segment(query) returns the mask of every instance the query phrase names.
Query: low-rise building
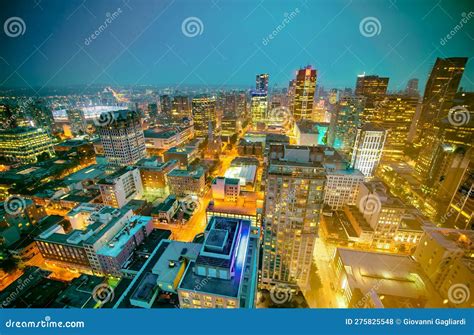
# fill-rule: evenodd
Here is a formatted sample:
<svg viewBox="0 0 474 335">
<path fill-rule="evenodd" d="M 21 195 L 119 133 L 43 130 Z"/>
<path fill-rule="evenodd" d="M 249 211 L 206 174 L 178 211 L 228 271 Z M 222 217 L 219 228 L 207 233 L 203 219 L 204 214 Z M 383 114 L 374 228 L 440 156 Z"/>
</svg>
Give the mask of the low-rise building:
<svg viewBox="0 0 474 335">
<path fill-rule="evenodd" d="M 179 209 L 179 202 L 175 195 L 169 195 L 164 201 L 157 206 L 152 209 L 151 215 L 156 223 L 157 222 L 163 223 L 163 222 L 167 223 L 171 223 L 173 220 L 173 218 Z"/>
<path fill-rule="evenodd" d="M 198 158 L 199 154 L 198 147 L 192 146 L 185 146 L 183 147 L 175 147 L 171 148 L 164 153 L 164 159 L 166 163 L 173 160 L 177 160 L 182 168 L 187 168 L 190 163 L 194 162 Z"/>
<path fill-rule="evenodd" d="M 333 261 L 336 274 L 336 281 L 335 286 L 343 290 L 344 307 L 359 308 L 419 308 L 440 307 L 441 299 L 420 266 L 409 256 L 404 256 L 382 253 L 362 251 L 338 248 Z"/>
<path fill-rule="evenodd" d="M 127 204 L 131 199 L 140 198 L 143 194 L 143 187 L 139 169 L 135 167 L 123 167 L 112 174 L 107 176 L 99 181 L 98 183 L 102 197 L 102 200 L 105 205 L 120 208 Z"/>
<path fill-rule="evenodd" d="M 236 202 L 240 194 L 240 179 L 234 178 L 218 177 L 213 180 L 212 185 L 212 195 L 214 199 L 218 200 L 222 200 L 232 202 Z"/>
<path fill-rule="evenodd" d="M 153 152 L 157 150 L 167 150 L 174 147 L 179 146 L 185 143 L 189 140 L 193 138 L 194 134 L 194 129 L 193 125 L 185 127 L 178 127 L 162 129 L 151 129 L 144 132 L 145 139 L 145 143 L 147 150 Z"/>
<path fill-rule="evenodd" d="M 203 168 L 196 168 L 198 169 L 191 170 L 175 169 L 168 173 L 167 177 L 170 190 L 170 193 L 179 196 L 192 195 L 203 196 L 205 189 L 205 174 Z"/>
</svg>

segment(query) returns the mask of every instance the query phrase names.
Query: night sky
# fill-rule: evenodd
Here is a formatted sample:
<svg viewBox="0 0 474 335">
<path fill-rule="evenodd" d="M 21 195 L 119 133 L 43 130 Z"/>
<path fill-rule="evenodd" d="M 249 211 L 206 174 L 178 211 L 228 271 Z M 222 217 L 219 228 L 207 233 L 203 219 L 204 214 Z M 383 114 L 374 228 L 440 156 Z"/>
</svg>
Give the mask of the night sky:
<svg viewBox="0 0 474 335">
<path fill-rule="evenodd" d="M 138 85 L 199 85 L 251 87 L 254 83 L 256 73 L 270 73 L 270 87 L 286 87 L 297 68 L 311 64 L 318 70 L 318 83 L 328 88 L 354 87 L 357 74 L 366 73 L 390 77 L 389 90 L 403 89 L 410 78 L 419 78 L 422 89 L 436 57 L 470 56 L 461 86 L 474 91 L 474 14 L 453 37 L 442 45 L 441 41 L 474 7 L 474 1 L 389 0 L 385 1 L 327 0 L 287 1 L 206 0 L 174 1 L 163 0 L 113 1 L 32 0 L 28 1 L 3 1 L 0 17 L 3 29 L 0 33 L 0 87 L 33 87 L 39 94 L 44 87 L 81 84 Z M 5 32 L 4 22 L 11 17 L 19 17 L 24 21 L 26 29 L 22 35 L 10 38 Z M 368 37 L 361 33 L 360 22 L 368 17 L 376 18 L 375 35 Z M 182 22 L 190 17 L 197 17 L 202 23 L 195 37 L 192 29 L 183 33 Z M 108 18 L 110 22 L 94 39 L 87 40 Z M 276 31 L 286 17 L 287 22 L 282 30 Z"/>
</svg>

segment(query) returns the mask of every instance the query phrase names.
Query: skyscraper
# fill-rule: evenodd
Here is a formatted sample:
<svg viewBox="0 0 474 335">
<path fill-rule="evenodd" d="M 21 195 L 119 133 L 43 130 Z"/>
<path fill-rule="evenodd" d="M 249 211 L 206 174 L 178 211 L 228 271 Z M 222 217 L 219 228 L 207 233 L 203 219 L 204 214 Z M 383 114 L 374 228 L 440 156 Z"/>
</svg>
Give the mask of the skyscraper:
<svg viewBox="0 0 474 335">
<path fill-rule="evenodd" d="M 389 79 L 388 77 L 380 77 L 377 75 L 364 75 L 366 74 L 357 76 L 355 95 L 358 96 L 366 96 L 368 105 L 371 106 L 376 100 L 381 99 L 386 95 Z"/>
<path fill-rule="evenodd" d="M 367 178 L 373 177 L 376 168 L 381 158 L 387 134 L 385 129 L 369 124 L 367 124 L 357 130 L 357 134 L 351 159 L 351 166 L 356 169 L 360 170 L 365 176 Z"/>
<path fill-rule="evenodd" d="M 172 110 L 172 108 L 171 97 L 168 95 L 161 95 L 160 98 L 160 107 L 161 113 L 168 115 L 170 115 Z"/>
<path fill-rule="evenodd" d="M 210 121 L 212 123 L 213 129 L 216 129 L 217 122 L 216 111 L 216 101 L 215 97 L 212 97 L 203 95 L 198 97 L 193 98 L 192 103 L 192 110 L 194 122 L 194 126 L 195 132 L 196 137 L 206 137 L 208 133 L 208 127 Z"/>
<path fill-rule="evenodd" d="M 335 105 L 334 113 L 331 118 L 329 138 L 329 143 L 335 148 L 345 153 L 349 153 L 352 151 L 357 132 L 357 128 L 361 126 L 360 116 L 363 112 L 365 107 L 366 98 L 361 96 L 357 97 L 351 96 L 344 96 L 339 99 L 336 106 Z"/>
<path fill-rule="evenodd" d="M 186 96 L 174 96 L 172 106 L 172 114 L 173 116 L 182 118 L 191 116 L 191 105 L 188 97 Z"/>
<path fill-rule="evenodd" d="M 271 145 L 268 157 L 269 161 L 267 170 L 266 181 L 264 218 L 265 222 L 262 276 L 262 286 L 268 288 L 280 285 L 288 286 L 296 291 L 302 290 L 306 287 L 310 273 L 313 249 L 317 235 L 317 231 L 324 199 L 324 188 L 326 180 L 325 170 L 321 163 L 322 156 L 318 147 L 281 145 Z"/>
<path fill-rule="evenodd" d="M 467 61 L 467 57 L 457 57 L 455 58 L 437 58 L 429 77 L 424 91 L 422 112 L 418 124 L 419 131 L 423 131 L 425 127 L 430 129 L 430 125 L 437 122 L 448 115 L 448 111 L 452 107 L 452 103 L 459 86 Z"/>
<path fill-rule="evenodd" d="M 100 139 L 103 146 L 105 155 L 109 163 L 122 166 L 126 166 L 134 164 L 138 161 L 146 156 L 145 140 L 140 118 L 139 113 L 135 111 L 123 110 L 103 113 L 99 119 L 94 121 L 97 126 Z"/>
<path fill-rule="evenodd" d="M 361 123 L 362 125 L 373 122 L 378 119 L 380 119 L 379 115 L 380 109 L 380 102 L 384 100 L 387 90 L 389 78 L 385 77 L 380 77 L 376 75 L 371 75 L 367 76 L 365 75 L 359 75 L 357 78 L 355 93 L 356 96 L 364 96 L 366 99 L 365 107 L 363 112 L 360 116 Z"/>
<path fill-rule="evenodd" d="M 410 130 L 413 123 L 418 104 L 418 97 L 405 95 L 387 95 L 379 104 L 373 118 L 372 123 L 386 130 L 387 130 L 387 139 L 384 147 L 383 158 L 386 159 L 397 159 L 402 158 L 409 139 Z"/>
<path fill-rule="evenodd" d="M 257 92 L 263 92 L 268 93 L 268 89 L 269 75 L 267 74 L 257 74 L 256 77 L 256 88 Z"/>
<path fill-rule="evenodd" d="M 293 116 L 296 122 L 302 119 L 313 120 L 313 106 L 317 75 L 315 70 L 309 64 L 307 67 L 302 69 L 298 70 L 296 77 L 294 94 L 293 105 Z"/>
<path fill-rule="evenodd" d="M 417 78 L 413 78 L 413 79 L 408 80 L 407 85 L 405 90 L 405 94 L 409 96 L 419 97 L 418 82 L 419 82 Z"/>
<path fill-rule="evenodd" d="M 252 121 L 254 125 L 258 123 L 259 122 L 264 122 L 267 116 L 268 102 L 268 96 L 266 92 L 251 91 L 251 109 Z"/>
</svg>

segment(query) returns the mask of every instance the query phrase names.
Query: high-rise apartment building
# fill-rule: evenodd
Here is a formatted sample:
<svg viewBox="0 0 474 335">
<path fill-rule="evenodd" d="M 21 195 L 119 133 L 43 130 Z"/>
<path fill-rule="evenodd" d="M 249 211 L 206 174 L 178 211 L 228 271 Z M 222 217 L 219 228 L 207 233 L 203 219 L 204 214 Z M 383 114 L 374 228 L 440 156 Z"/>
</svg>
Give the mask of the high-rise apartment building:
<svg viewBox="0 0 474 335">
<path fill-rule="evenodd" d="M 310 66 L 306 66 L 308 67 L 298 70 L 296 75 L 293 104 L 293 110 L 292 110 L 295 121 L 298 121 L 302 119 L 313 120 L 313 106 L 317 75 L 316 70 Z"/>
<path fill-rule="evenodd" d="M 376 168 L 380 161 L 387 135 L 387 131 L 382 128 L 369 124 L 367 124 L 357 130 L 357 133 L 351 159 L 351 167 L 360 170 L 365 176 L 367 179 L 373 177 Z"/>
<path fill-rule="evenodd" d="M 217 122 L 216 109 L 216 101 L 215 97 L 205 96 L 201 96 L 193 98 L 192 103 L 192 110 L 194 122 L 195 136 L 198 137 L 206 137 L 208 133 L 209 122 L 211 122 L 213 129 L 216 129 Z"/>
<path fill-rule="evenodd" d="M 261 286 L 269 288 L 280 285 L 285 285 L 296 291 L 304 290 L 307 286 L 311 266 L 313 249 L 317 235 L 317 231 L 324 199 L 324 189 L 326 181 L 326 175 L 325 168 L 320 164 L 324 154 L 316 147 L 283 145 L 271 145 L 268 156 L 269 160 L 266 175 L 264 215 L 265 229 Z"/>
<path fill-rule="evenodd" d="M 101 142 L 103 146 L 105 155 L 109 163 L 121 166 L 130 166 L 146 156 L 145 140 L 140 117 L 137 111 L 121 110 L 119 111 L 103 113 L 100 118 L 96 121 Z"/>
</svg>

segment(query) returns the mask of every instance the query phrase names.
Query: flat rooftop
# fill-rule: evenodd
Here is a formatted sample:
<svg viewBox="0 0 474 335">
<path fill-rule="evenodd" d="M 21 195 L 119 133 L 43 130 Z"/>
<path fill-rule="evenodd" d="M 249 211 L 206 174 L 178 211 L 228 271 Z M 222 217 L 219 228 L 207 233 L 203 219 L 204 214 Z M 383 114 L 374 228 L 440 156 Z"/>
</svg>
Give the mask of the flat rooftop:
<svg viewBox="0 0 474 335">
<path fill-rule="evenodd" d="M 126 243 L 140 230 L 147 226 L 152 219 L 151 217 L 141 216 L 133 216 L 129 221 L 114 237 L 109 240 L 107 244 L 97 251 L 97 254 L 110 257 L 117 257 L 123 249 Z"/>
</svg>

